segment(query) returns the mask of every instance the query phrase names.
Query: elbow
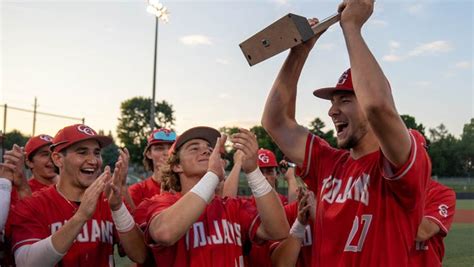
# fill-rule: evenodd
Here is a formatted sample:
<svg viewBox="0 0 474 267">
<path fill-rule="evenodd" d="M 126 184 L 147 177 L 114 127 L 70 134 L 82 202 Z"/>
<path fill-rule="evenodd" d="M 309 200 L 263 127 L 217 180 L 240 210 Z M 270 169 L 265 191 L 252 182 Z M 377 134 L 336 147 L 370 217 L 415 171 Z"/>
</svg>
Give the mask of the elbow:
<svg viewBox="0 0 474 267">
<path fill-rule="evenodd" d="M 150 229 L 150 234 L 153 240 L 158 244 L 164 246 L 170 246 L 174 245 L 177 241 L 178 240 L 173 233 L 173 229 L 163 224 L 160 225 L 160 226 L 155 229 Z"/>
<path fill-rule="evenodd" d="M 418 242 L 422 242 L 426 241 L 431 238 L 431 235 L 426 231 L 421 230 L 423 229 L 419 229 L 416 236 L 415 240 Z"/>
<path fill-rule="evenodd" d="M 268 232 L 268 234 L 271 240 L 280 240 L 284 239 L 288 237 L 289 230 L 289 226 L 287 222 L 285 220 L 285 224 L 279 224 L 282 226 L 272 228 L 271 231 Z"/>
<path fill-rule="evenodd" d="M 393 117 L 398 116 L 398 113 L 393 105 L 393 103 L 388 103 L 385 101 L 380 101 L 376 102 L 367 104 L 364 108 L 364 112 L 366 115 L 369 122 L 376 121 L 378 121 L 382 118 L 387 118 L 388 116 Z"/>
<path fill-rule="evenodd" d="M 130 259 L 131 260 L 136 263 L 139 264 L 144 264 L 146 260 L 147 256 L 147 252 L 145 247 L 143 250 L 141 250 L 133 255 L 128 255 Z"/>
</svg>

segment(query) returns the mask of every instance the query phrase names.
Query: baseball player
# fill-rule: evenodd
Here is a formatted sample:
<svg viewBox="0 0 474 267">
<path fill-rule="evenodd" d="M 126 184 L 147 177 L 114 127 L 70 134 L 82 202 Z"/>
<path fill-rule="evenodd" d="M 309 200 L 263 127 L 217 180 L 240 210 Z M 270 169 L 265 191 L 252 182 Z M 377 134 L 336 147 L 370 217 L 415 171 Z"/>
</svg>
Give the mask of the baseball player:
<svg viewBox="0 0 474 267">
<path fill-rule="evenodd" d="M 455 192 L 450 188 L 443 185 L 433 180 L 431 180 L 427 189 L 427 194 L 425 200 L 424 216 L 421 223 L 418 228 L 415 245 L 411 250 L 409 266 L 442 266 L 442 258 L 443 260 L 445 250 L 443 240 L 447 235 L 454 217 L 456 198 Z"/>
<path fill-rule="evenodd" d="M 109 166 L 102 172 L 101 149 L 112 142 L 110 137 L 97 135 L 93 129 L 83 124 L 76 124 L 61 129 L 54 138 L 51 147 L 53 163 L 59 168 L 59 180 L 57 185 L 41 191 L 28 198 L 23 199 L 16 204 L 11 215 L 13 239 L 13 249 L 17 266 L 113 266 L 113 244 L 118 242 L 118 237 L 126 253 L 133 261 L 143 262 L 146 256 L 146 250 L 143 240 L 143 234 L 135 225 L 134 221 L 122 201 L 121 190 L 122 180 L 126 178 L 127 169 L 120 157 L 117 163 L 112 176 Z"/>
<path fill-rule="evenodd" d="M 263 126 L 287 157 L 300 167 L 299 176 L 307 180 L 308 187 L 317 194 L 317 206 L 313 237 L 316 242 L 313 253 L 312 265 L 321 267 L 328 266 L 407 266 L 410 251 L 423 214 L 425 189 L 431 173 L 428 155 L 414 135 L 420 134 L 406 128 L 395 107 L 389 82 L 367 46 L 361 34 L 362 27 L 373 12 L 374 0 L 345 0 L 339 7 L 340 23 L 348 51 L 351 68 L 343 73 L 335 87 L 319 89 L 312 92 L 315 96 L 332 101 L 328 113 L 336 128 L 338 146 L 342 149 L 334 149 L 295 121 L 295 107 L 297 83 L 304 64 L 319 35 L 291 50 L 269 94 L 262 119 Z M 309 24 L 315 25 L 318 20 L 312 19 Z"/>
<path fill-rule="evenodd" d="M 42 134 L 30 138 L 27 142 L 24 149 L 26 159 L 24 164 L 32 171 L 32 177 L 27 181 L 31 192 L 24 194 L 20 193 L 26 190 L 12 190 L 12 205 L 20 198 L 32 195 L 30 194 L 45 189 L 52 185 L 56 184 L 58 179 L 55 170 L 54 165 L 51 159 L 51 154 L 49 147 L 52 143 L 52 137 L 48 135 Z"/>
<path fill-rule="evenodd" d="M 242 251 L 242 245 L 249 239 L 257 242 L 263 240 L 284 238 L 288 234 L 289 226 L 285 217 L 283 208 L 276 193 L 257 167 L 257 153 L 258 147 L 255 136 L 250 131 L 242 129 L 231 138 L 235 148 L 243 152 L 242 167 L 248 179 L 249 185 L 256 199 L 257 209 L 248 201 L 236 198 L 222 198 L 214 194 L 217 185 L 224 175 L 223 165 L 220 154 L 226 139 L 217 130 L 207 127 L 196 127 L 188 130 L 177 138 L 167 165 L 164 169 L 162 180 L 164 190 L 176 192 L 163 192 L 149 200 L 144 200 L 136 210 L 134 216 L 139 224 L 145 226 L 146 242 L 153 247 L 153 253 L 157 266 L 244 266 Z"/>
<path fill-rule="evenodd" d="M 165 164 L 168 158 L 168 151 L 176 139 L 176 133 L 168 129 L 160 128 L 152 132 L 148 138 L 146 147 L 143 154 L 144 157 L 143 162 L 146 170 L 153 172 L 152 176 L 141 182 L 135 184 L 129 187 L 128 190 L 134 205 L 130 205 L 133 209 L 140 204 L 143 199 L 150 198 L 157 194 L 159 194 L 161 190 L 161 173 L 160 169 L 163 164 Z"/>
<path fill-rule="evenodd" d="M 272 266 L 296 266 L 300 267 L 311 266 L 312 254 L 312 247 L 313 243 L 312 236 L 313 223 L 315 214 L 315 206 L 314 193 L 311 191 L 306 191 L 300 190 L 298 194 L 298 201 L 285 206 L 285 211 L 288 221 L 292 223 L 289 235 L 286 239 L 280 242 L 273 242 L 270 247 L 271 258 Z"/>
</svg>

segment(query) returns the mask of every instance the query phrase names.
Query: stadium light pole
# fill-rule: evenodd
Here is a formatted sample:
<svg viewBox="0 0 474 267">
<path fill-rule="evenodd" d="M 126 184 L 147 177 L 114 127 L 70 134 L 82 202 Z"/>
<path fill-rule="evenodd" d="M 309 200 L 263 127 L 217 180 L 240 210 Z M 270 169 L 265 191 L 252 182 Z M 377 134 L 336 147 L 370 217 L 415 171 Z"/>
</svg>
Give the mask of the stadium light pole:
<svg viewBox="0 0 474 267">
<path fill-rule="evenodd" d="M 158 31 L 159 21 L 161 20 L 166 23 L 169 21 L 169 14 L 168 9 L 161 4 L 158 0 L 148 0 L 147 12 L 153 14 L 155 17 L 155 28 L 154 51 L 154 58 L 153 75 L 152 98 L 150 105 L 150 125 L 152 132 L 155 127 L 155 105 L 156 79 L 157 57 L 157 49 Z"/>
</svg>

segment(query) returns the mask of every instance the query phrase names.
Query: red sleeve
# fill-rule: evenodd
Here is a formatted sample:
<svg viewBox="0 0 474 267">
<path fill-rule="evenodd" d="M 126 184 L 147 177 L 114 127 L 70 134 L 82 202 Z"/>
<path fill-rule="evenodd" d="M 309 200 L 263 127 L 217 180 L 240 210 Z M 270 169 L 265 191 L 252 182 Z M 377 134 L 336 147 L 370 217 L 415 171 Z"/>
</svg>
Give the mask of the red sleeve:
<svg viewBox="0 0 474 267">
<path fill-rule="evenodd" d="M 414 209 L 418 205 L 424 203 L 425 192 L 426 186 L 431 176 L 431 162 L 427 152 L 421 139 L 414 136 L 421 136 L 421 134 L 415 131 L 410 130 L 411 146 L 409 157 L 406 163 L 394 173 L 390 162 L 386 158 L 382 156 L 379 165 L 382 171 L 382 174 L 389 184 L 389 186 L 398 199 L 402 206 L 410 210 Z"/>
<path fill-rule="evenodd" d="M 51 235 L 51 231 L 47 224 L 41 220 L 42 216 L 41 217 L 42 212 L 37 209 L 32 208 L 30 204 L 32 198 L 28 198 L 17 202 L 11 213 L 12 248 L 13 251 L 24 245 L 29 245 L 46 238 Z"/>
<path fill-rule="evenodd" d="M 138 205 L 143 199 L 143 197 L 141 185 L 142 182 L 141 182 L 131 185 L 128 189 L 128 191 L 131 198 L 135 205 L 138 206 Z"/>
<path fill-rule="evenodd" d="M 296 219 L 298 214 L 298 201 L 294 202 L 284 206 L 286 216 L 289 224 L 292 225 Z"/>
<path fill-rule="evenodd" d="M 235 199 L 240 202 L 239 214 L 241 226 L 242 227 L 241 232 L 245 238 L 253 242 L 257 242 L 259 241 L 256 235 L 258 229 L 261 223 L 260 215 L 258 217 L 258 212 L 256 206 L 249 201 L 241 199 Z"/>
<path fill-rule="evenodd" d="M 432 221 L 437 224 L 440 228 L 440 233 L 442 236 L 446 236 L 450 228 L 453 221 L 455 210 L 456 197 L 455 192 L 451 189 L 435 181 L 430 181 L 428 192 L 425 203 L 424 217 Z"/>
<path fill-rule="evenodd" d="M 345 150 L 339 150 L 332 147 L 323 139 L 311 133 L 309 133 L 307 138 L 305 152 L 304 160 L 302 165 L 297 167 L 295 174 L 303 178 L 308 185 L 310 189 L 315 192 L 320 192 L 317 188 L 318 180 L 325 178 L 323 177 L 319 177 L 320 170 L 324 168 L 324 167 L 328 168 L 328 166 L 334 166 L 335 162 L 344 154 L 349 153 Z"/>
<path fill-rule="evenodd" d="M 150 231 L 149 227 L 152 220 L 163 211 L 178 201 L 180 197 L 179 195 L 168 193 L 163 193 L 165 194 L 158 195 L 146 201 L 144 205 L 145 210 L 143 216 L 146 222 L 146 227 L 144 232 L 145 234 L 145 241 L 149 244 L 153 244 L 155 243 L 151 237 L 149 231 Z M 140 214 L 138 214 L 139 218 L 137 219 L 142 219 Z M 141 205 L 138 206 L 141 207 Z"/>
</svg>

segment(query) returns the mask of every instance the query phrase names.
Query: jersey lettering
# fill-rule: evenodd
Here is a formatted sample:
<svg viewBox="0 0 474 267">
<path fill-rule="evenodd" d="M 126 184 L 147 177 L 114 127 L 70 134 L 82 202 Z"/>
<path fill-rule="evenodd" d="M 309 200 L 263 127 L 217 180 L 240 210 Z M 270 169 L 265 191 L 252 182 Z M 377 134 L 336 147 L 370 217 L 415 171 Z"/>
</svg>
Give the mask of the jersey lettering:
<svg viewBox="0 0 474 267">
<path fill-rule="evenodd" d="M 440 204 L 438 208 L 439 210 L 439 214 L 445 218 L 449 217 L 448 216 L 448 206 L 445 204 L 441 204 L 441 206 Z"/>
<path fill-rule="evenodd" d="M 348 199 L 352 199 L 356 201 L 360 202 L 368 206 L 369 202 L 369 195 L 368 188 L 370 181 L 370 175 L 363 173 L 363 175 L 354 180 L 353 177 L 349 177 L 342 193 L 341 191 L 342 184 L 342 180 L 331 176 L 323 180 L 323 185 L 321 191 L 321 199 L 326 202 L 331 204 L 335 202 L 338 203 L 345 203 Z"/>
<path fill-rule="evenodd" d="M 114 224 L 109 221 L 100 221 L 100 225 L 97 220 L 93 219 L 88 221 L 83 226 L 82 230 L 76 238 L 76 242 L 84 243 L 89 242 L 99 242 L 113 244 L 113 234 Z M 66 219 L 64 222 L 55 222 L 50 225 L 51 230 L 51 234 L 53 234 L 59 230 L 67 221 Z"/>
<path fill-rule="evenodd" d="M 240 224 L 236 223 L 232 223 L 224 219 L 220 220 L 214 220 L 212 224 L 216 233 L 209 236 L 206 232 L 206 228 L 203 222 L 198 222 L 194 223 L 192 227 L 186 233 L 186 238 L 185 236 L 187 250 L 189 250 L 190 231 L 192 231 L 193 244 L 193 248 L 202 247 L 208 245 L 231 244 L 235 244 L 242 247 L 241 234 L 241 228 Z"/>
<path fill-rule="evenodd" d="M 416 245 L 415 247 L 417 251 L 426 251 L 428 250 L 428 246 L 426 245 L 424 241 L 420 241 L 415 243 Z"/>
<path fill-rule="evenodd" d="M 305 234 L 302 246 L 311 246 L 312 244 L 312 234 L 310 225 L 306 225 Z"/>
</svg>

